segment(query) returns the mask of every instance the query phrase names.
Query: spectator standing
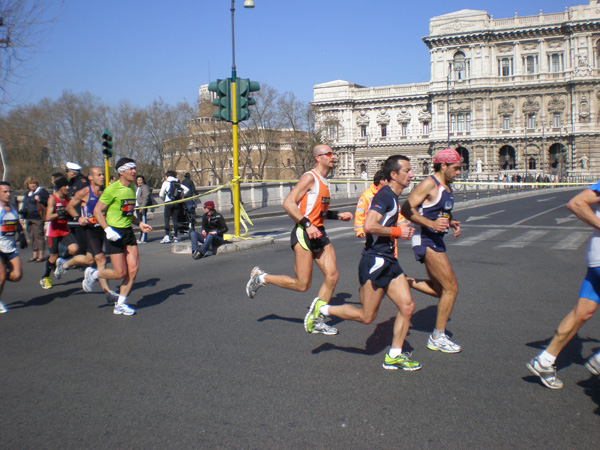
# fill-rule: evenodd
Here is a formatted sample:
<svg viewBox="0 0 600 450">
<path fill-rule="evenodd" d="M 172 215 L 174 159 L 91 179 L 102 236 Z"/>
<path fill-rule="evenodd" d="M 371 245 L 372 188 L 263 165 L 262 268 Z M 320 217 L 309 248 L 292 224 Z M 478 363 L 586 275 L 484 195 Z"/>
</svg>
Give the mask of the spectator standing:
<svg viewBox="0 0 600 450">
<path fill-rule="evenodd" d="M 20 212 L 23 218 L 26 222 L 26 227 L 32 246 L 33 254 L 29 262 L 42 262 L 44 258 L 44 250 L 45 246 L 44 237 L 44 219 L 48 202 L 49 194 L 44 188 L 39 185 L 39 181 L 35 177 L 31 176 L 25 180 L 25 186 L 28 190 L 24 197 Z"/>
<path fill-rule="evenodd" d="M 184 198 L 188 198 L 193 197 L 198 195 L 198 191 L 196 190 L 195 185 L 193 181 L 189 172 L 184 174 L 184 178 L 181 184 L 188 188 L 188 192 L 184 196 Z M 195 198 L 186 202 L 185 203 L 185 207 L 190 217 L 190 223 L 191 219 L 195 217 L 195 209 L 196 203 Z"/>
<path fill-rule="evenodd" d="M 162 244 L 174 242 L 174 243 L 178 242 L 178 214 L 181 207 L 181 203 L 170 203 L 183 199 L 189 190 L 187 187 L 180 182 L 175 171 L 168 171 L 165 176 L 165 180 L 162 185 L 159 195 L 166 203 L 164 206 L 164 220 L 165 234 L 160 243 Z M 173 222 L 173 240 L 171 240 L 170 233 L 170 222 Z"/>
<path fill-rule="evenodd" d="M 139 174 L 136 179 L 137 187 L 136 192 L 136 214 L 139 221 L 143 223 L 147 223 L 147 209 L 137 209 L 139 207 L 146 207 L 151 205 L 151 197 L 152 189 L 146 184 L 145 177 Z M 147 243 L 147 233 L 140 231 L 140 239 L 136 241 L 139 244 Z"/>
</svg>

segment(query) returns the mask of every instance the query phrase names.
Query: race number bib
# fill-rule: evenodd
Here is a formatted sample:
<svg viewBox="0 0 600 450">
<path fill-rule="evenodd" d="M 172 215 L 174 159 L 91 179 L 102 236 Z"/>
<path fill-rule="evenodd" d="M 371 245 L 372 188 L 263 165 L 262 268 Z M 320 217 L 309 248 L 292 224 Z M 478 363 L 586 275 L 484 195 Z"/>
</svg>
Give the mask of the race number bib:
<svg viewBox="0 0 600 450">
<path fill-rule="evenodd" d="M 134 199 L 124 199 L 126 200 L 122 200 L 122 205 L 121 209 L 123 218 L 124 217 L 129 217 L 133 216 L 134 213 L 136 200 Z"/>
</svg>

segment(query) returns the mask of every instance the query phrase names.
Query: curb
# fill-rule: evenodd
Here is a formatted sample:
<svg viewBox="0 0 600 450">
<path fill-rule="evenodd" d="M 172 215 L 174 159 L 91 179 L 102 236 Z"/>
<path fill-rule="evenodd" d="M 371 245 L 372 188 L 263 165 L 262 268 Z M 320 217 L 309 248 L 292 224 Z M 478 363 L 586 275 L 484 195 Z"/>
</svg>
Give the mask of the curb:
<svg viewBox="0 0 600 450">
<path fill-rule="evenodd" d="M 216 252 L 216 255 L 222 254 L 233 253 L 252 249 L 274 244 L 274 238 L 265 238 L 247 239 L 233 238 L 229 243 L 219 246 Z M 187 240 L 175 244 L 171 244 L 171 253 L 178 254 L 186 254 L 191 255 L 191 241 Z"/>
</svg>

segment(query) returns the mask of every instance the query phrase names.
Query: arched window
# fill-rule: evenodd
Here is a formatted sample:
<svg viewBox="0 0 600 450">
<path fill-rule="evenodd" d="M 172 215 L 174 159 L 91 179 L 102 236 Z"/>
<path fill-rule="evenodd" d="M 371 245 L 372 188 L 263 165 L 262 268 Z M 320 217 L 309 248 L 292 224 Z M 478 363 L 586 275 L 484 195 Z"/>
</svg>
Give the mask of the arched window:
<svg viewBox="0 0 600 450">
<path fill-rule="evenodd" d="M 465 54 L 460 51 L 455 53 L 452 63 L 452 71 L 453 75 L 450 77 L 454 80 L 462 80 L 466 79 L 466 75 L 467 63 L 465 58 Z"/>
</svg>

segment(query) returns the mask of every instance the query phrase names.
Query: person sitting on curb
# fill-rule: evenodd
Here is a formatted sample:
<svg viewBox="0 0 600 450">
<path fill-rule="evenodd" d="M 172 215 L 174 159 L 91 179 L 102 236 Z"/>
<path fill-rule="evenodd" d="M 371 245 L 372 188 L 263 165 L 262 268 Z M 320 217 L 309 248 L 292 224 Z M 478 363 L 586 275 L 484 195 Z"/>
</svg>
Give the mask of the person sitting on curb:
<svg viewBox="0 0 600 450">
<path fill-rule="evenodd" d="M 194 260 L 199 259 L 214 253 L 218 247 L 225 243 L 224 234 L 229 230 L 222 215 L 215 210 L 215 206 L 213 201 L 206 201 L 203 206 L 204 210 L 204 214 L 202 218 L 202 224 L 201 235 L 192 228 L 190 232 L 190 237 L 192 245 L 192 256 Z M 201 248 L 199 244 L 203 244 Z"/>
</svg>

